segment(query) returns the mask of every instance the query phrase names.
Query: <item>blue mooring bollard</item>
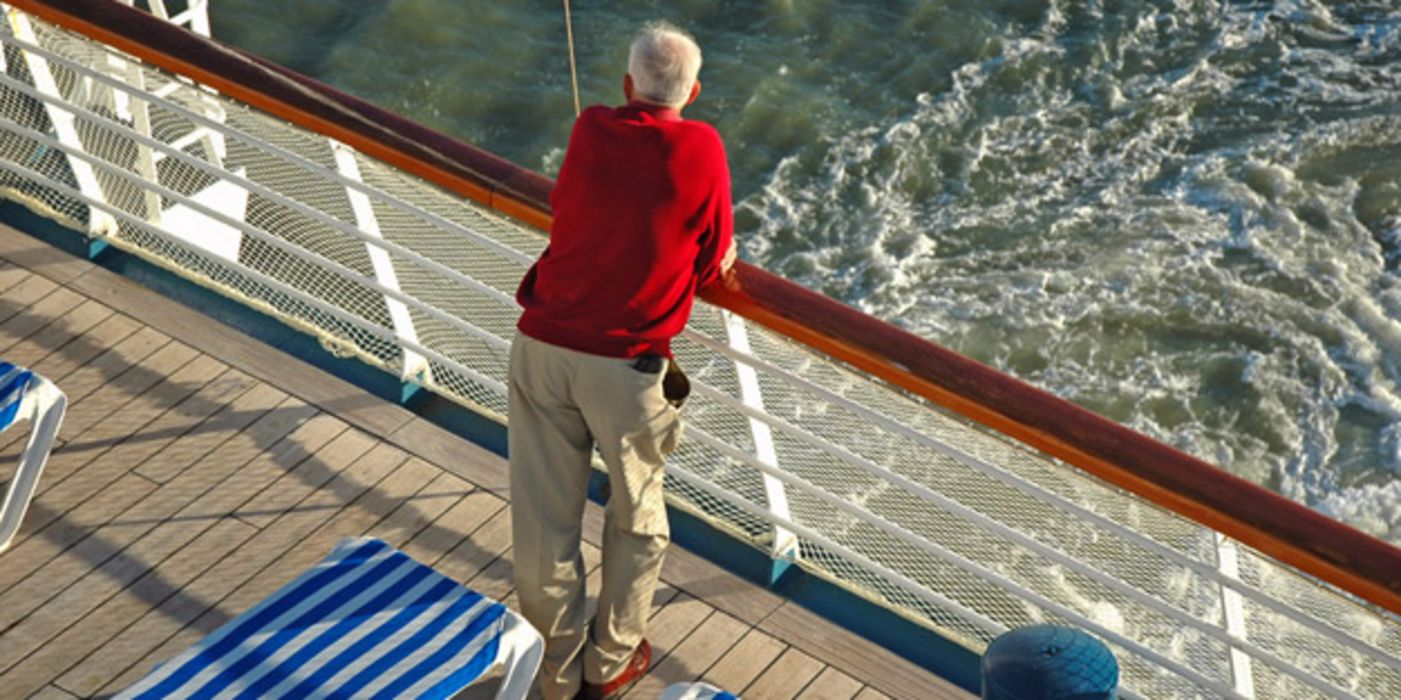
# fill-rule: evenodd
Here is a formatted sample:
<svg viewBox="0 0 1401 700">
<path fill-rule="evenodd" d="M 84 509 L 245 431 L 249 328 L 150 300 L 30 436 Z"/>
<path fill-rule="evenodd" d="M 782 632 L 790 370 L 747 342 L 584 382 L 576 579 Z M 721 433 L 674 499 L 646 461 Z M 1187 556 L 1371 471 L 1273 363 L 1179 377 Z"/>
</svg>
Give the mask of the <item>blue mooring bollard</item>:
<svg viewBox="0 0 1401 700">
<path fill-rule="evenodd" d="M 1036 625 L 1008 631 L 994 640 L 987 648 L 981 660 L 982 700 L 1111 700 L 1116 697 L 1119 669 L 1113 654 L 1102 642 L 1079 630 L 1051 625 Z"/>
</svg>

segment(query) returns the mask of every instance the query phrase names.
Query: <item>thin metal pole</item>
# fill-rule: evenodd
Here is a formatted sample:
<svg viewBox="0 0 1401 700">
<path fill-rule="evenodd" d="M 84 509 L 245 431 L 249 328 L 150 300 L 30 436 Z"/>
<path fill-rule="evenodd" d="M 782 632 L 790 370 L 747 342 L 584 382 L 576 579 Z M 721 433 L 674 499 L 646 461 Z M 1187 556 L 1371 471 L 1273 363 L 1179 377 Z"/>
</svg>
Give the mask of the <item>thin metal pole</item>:
<svg viewBox="0 0 1401 700">
<path fill-rule="evenodd" d="M 581 113 L 581 107 L 577 73 L 570 7 L 570 0 L 563 0 L 564 13 L 565 15 L 570 69 L 574 103 L 576 117 Z"/>
</svg>

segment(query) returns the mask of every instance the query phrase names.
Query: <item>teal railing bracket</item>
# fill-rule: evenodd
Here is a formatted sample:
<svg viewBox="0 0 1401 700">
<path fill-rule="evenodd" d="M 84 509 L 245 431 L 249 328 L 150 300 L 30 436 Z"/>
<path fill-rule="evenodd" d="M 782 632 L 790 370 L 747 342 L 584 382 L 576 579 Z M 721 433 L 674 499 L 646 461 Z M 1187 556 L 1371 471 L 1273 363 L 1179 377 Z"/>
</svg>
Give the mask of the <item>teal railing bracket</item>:
<svg viewBox="0 0 1401 700">
<path fill-rule="evenodd" d="M 424 390 L 421 385 L 413 381 L 400 381 L 400 393 L 398 401 L 400 405 L 406 406 L 416 399 L 421 396 Z"/>
<path fill-rule="evenodd" d="M 780 556 L 773 557 L 770 561 L 770 567 L 768 579 L 768 584 L 770 588 L 778 588 L 781 584 L 790 570 L 795 569 L 795 565 L 798 553 L 795 549 L 783 552 Z"/>
<path fill-rule="evenodd" d="M 86 247 L 85 254 L 88 260 L 95 262 L 104 257 L 111 249 L 110 245 L 104 238 L 88 238 L 86 241 Z"/>
</svg>

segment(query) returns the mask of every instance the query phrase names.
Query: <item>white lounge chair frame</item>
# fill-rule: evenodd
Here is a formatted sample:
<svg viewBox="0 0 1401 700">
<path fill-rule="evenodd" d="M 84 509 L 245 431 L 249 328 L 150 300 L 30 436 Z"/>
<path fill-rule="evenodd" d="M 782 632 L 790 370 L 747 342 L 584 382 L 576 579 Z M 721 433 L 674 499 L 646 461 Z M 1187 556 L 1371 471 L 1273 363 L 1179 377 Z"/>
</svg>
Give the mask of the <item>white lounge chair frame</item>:
<svg viewBox="0 0 1401 700">
<path fill-rule="evenodd" d="M 19 404 L 12 421 L 0 425 L 0 433 L 16 422 L 27 419 L 32 423 L 31 433 L 0 509 L 0 552 L 4 552 L 10 545 L 29 506 L 66 410 L 67 398 L 51 381 L 28 370 L 0 361 L 0 387 L 13 384 L 14 390 L 0 397 L 0 408 L 6 407 L 16 400 Z"/>
</svg>

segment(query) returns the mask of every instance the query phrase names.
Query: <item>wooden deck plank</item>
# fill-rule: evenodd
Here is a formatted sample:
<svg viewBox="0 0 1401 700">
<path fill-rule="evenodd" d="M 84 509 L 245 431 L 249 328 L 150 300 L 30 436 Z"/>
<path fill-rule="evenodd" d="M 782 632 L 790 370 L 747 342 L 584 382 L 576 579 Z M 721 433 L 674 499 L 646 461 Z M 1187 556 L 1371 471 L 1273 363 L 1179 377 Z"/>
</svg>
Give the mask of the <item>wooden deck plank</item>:
<svg viewBox="0 0 1401 700">
<path fill-rule="evenodd" d="M 796 697 L 824 668 L 823 663 L 793 647 L 789 647 L 751 684 L 738 694 L 747 700 L 789 700 Z"/>
<path fill-rule="evenodd" d="M 100 456 L 105 461 L 120 459 L 122 464 L 137 465 L 134 460 L 147 457 L 184 433 L 198 426 L 200 422 L 221 408 L 217 401 L 234 398 L 252 387 L 254 383 L 245 375 L 232 371 L 208 356 L 195 355 L 166 379 L 121 403 L 119 396 L 112 397 L 115 406 L 107 416 L 96 418 L 89 413 L 74 411 L 74 432 L 69 435 L 62 449 L 55 452 L 52 472 L 46 468 L 47 484 L 44 492 L 75 488 L 66 484 L 71 475 L 83 474 L 85 479 L 97 478 L 98 474 L 84 467 Z M 94 396 L 92 401 L 101 401 L 105 396 Z M 82 426 L 84 420 L 92 421 L 89 426 Z"/>
<path fill-rule="evenodd" d="M 0 567 L 0 602 L 23 579 L 51 564 L 62 555 L 76 557 L 86 553 L 81 550 L 69 552 L 69 548 L 80 542 L 103 524 L 111 520 L 154 490 L 156 485 L 136 475 L 131 475 L 114 483 L 78 508 L 63 514 L 53 513 L 41 502 L 32 503 L 27 517 L 49 520 L 49 524 L 34 535 L 3 553 L 5 567 Z"/>
<path fill-rule="evenodd" d="M 36 373 L 49 379 L 56 385 L 62 387 L 66 385 L 68 375 L 123 342 L 140 328 L 139 324 L 127 317 L 117 314 L 113 314 L 91 329 L 45 356 L 29 367 Z M 16 455 L 22 450 L 27 437 L 22 431 L 8 431 L 0 434 L 0 448 L 5 456 Z M 70 406 L 76 401 L 76 397 L 69 395 Z"/>
<path fill-rule="evenodd" d="M 755 628 L 749 628 L 744 636 L 703 674 L 702 680 L 722 689 L 738 694 L 740 690 L 749 686 L 789 647 L 781 641 Z"/>
<path fill-rule="evenodd" d="M 680 592 L 651 616 L 647 626 L 647 637 L 652 646 L 654 667 L 664 662 L 671 653 L 677 649 L 694 630 L 700 626 L 714 611 L 710 606 L 688 594 Z"/>
<path fill-rule="evenodd" d="M 53 451 L 45 469 L 44 479 L 40 481 L 37 493 L 41 497 L 62 483 L 65 478 L 87 464 L 105 449 L 90 449 L 102 441 L 116 442 L 130 436 L 173 404 L 173 400 L 184 397 L 169 390 L 151 396 L 147 390 L 160 385 L 170 386 L 180 372 L 199 358 L 198 352 L 182 344 L 167 343 L 144 361 L 142 366 L 131 368 L 109 384 L 98 389 L 84 401 L 67 412 L 60 433 L 66 440 L 63 446 Z M 89 449 L 69 449 L 68 442 L 75 436 L 81 436 Z M 161 374 L 168 367 L 170 382 Z M 30 519 L 26 525 L 42 525 Z M 22 537 L 28 528 L 21 528 Z M 129 376 L 129 382 L 120 381 Z"/>
<path fill-rule="evenodd" d="M 411 463 L 408 454 L 381 443 L 341 474 L 338 480 L 311 495 L 302 505 L 309 512 L 317 512 L 315 528 L 297 540 L 294 546 L 282 549 L 264 569 L 219 604 L 228 617 L 241 613 L 322 558 L 343 538 L 360 536 L 395 511 L 400 503 L 424 488 L 425 472 Z"/>
<path fill-rule="evenodd" d="M 169 484 L 194 479 L 206 480 L 228 476 L 220 486 L 220 493 L 237 498 L 244 491 L 230 487 L 261 474 L 256 467 L 267 461 L 268 451 L 283 441 L 284 437 L 315 416 L 316 410 L 267 385 L 257 384 L 208 419 L 198 430 L 187 433 L 166 446 L 161 452 L 134 466 L 134 472 L 157 483 Z"/>
<path fill-rule="evenodd" d="M 167 522 L 150 529 L 136 540 L 130 532 L 142 528 L 128 528 L 115 524 L 102 527 L 88 539 L 101 541 L 106 557 L 83 576 L 32 612 L 20 622 L 8 628 L 0 643 L 1 659 L 23 659 L 29 650 L 41 647 L 103 603 L 134 583 L 152 569 L 156 562 L 162 561 L 191 541 L 198 532 L 184 523 Z M 0 667 L 7 670 L 14 665 L 0 660 Z"/>
<path fill-rule="evenodd" d="M 154 356 L 169 343 L 169 338 L 153 329 L 142 327 L 115 344 L 96 358 L 64 375 L 45 374 L 68 395 L 69 407 L 59 434 L 60 444 L 69 437 L 82 431 L 72 426 L 82 422 L 82 416 L 100 415 L 101 407 L 86 399 L 95 392 L 102 391 L 107 395 L 125 396 L 127 401 L 141 390 L 129 385 L 149 376 L 154 383 L 156 375 L 139 372 L 127 373 L 141 363 L 168 360 L 165 356 L 158 359 Z"/>
<path fill-rule="evenodd" d="M 436 515 L 436 510 L 444 509 L 451 503 L 439 498 L 428 499 L 423 503 L 416 502 L 415 496 L 424 486 L 424 477 L 438 471 L 425 464 L 418 468 L 406 462 L 399 465 L 375 488 L 366 491 L 364 496 L 338 510 L 333 518 L 315 532 L 305 537 L 298 546 L 285 552 L 273 565 L 266 567 L 249 583 L 253 593 L 240 588 L 228 602 L 229 606 L 239 609 L 242 602 L 235 596 L 244 595 L 259 599 L 297 573 L 323 556 L 338 537 L 362 534 L 367 520 L 377 522 L 386 539 L 397 541 L 407 535 L 401 533 L 417 532 Z M 324 549 L 318 549 L 318 545 L 326 545 Z M 327 537 L 327 531 L 334 537 Z"/>
<path fill-rule="evenodd" d="M 323 556 L 344 532 L 337 522 L 339 516 L 354 506 L 359 496 L 368 492 L 408 457 L 400 451 L 377 443 L 347 466 L 337 471 L 328 488 L 314 491 L 296 507 L 286 512 L 217 566 L 218 580 L 204 584 L 222 589 L 222 595 L 207 597 L 208 607 L 123 672 L 110 678 L 103 691 L 114 692 L 131 684 L 156 664 L 168 659 L 239 614 L 295 576 L 308 565 Z"/>
<path fill-rule="evenodd" d="M 694 553 L 679 547 L 672 547 L 668 551 L 662 574 L 665 579 L 672 582 L 692 596 L 705 600 L 710 604 L 736 618 L 758 622 L 779 608 L 784 601 L 781 596 L 739 577 Z"/>
<path fill-rule="evenodd" d="M 514 590 L 514 569 L 511 557 L 511 551 L 508 547 L 496 558 L 470 578 L 462 582 L 467 586 L 487 597 L 500 601 L 507 599 Z"/>
<path fill-rule="evenodd" d="M 499 503 L 494 512 L 482 525 L 474 530 L 436 564 L 437 569 L 446 576 L 461 581 L 469 580 L 507 550 L 510 544 L 510 511 L 508 505 L 498 499 Z M 493 495 L 481 492 L 491 498 L 496 499 Z"/>
<path fill-rule="evenodd" d="M 301 362 L 288 362 L 285 354 L 214 319 L 194 312 L 186 306 L 144 288 L 137 283 L 108 270 L 96 267 L 69 283 L 73 290 L 108 302 L 115 309 L 170 334 L 173 338 L 198 347 L 228 364 L 338 415 L 348 422 L 377 435 L 388 435 L 413 418 L 413 414 L 399 406 L 371 397 L 358 387 Z"/>
<path fill-rule="evenodd" d="M 23 644 L 38 645 L 80 616 L 86 606 L 98 604 L 120 591 L 121 587 L 143 575 L 172 552 L 217 522 L 217 518 L 190 518 L 184 504 L 195 502 L 216 484 L 241 472 L 240 466 L 255 456 L 256 451 L 220 450 L 220 457 L 230 460 L 228 469 L 194 470 L 190 478 L 175 480 L 155 490 L 109 523 L 99 528 L 81 543 L 93 551 L 79 561 L 87 563 L 93 569 L 53 598 L 46 600 L 32 588 L 38 585 L 62 586 L 66 583 L 52 574 L 32 577 L 20 584 L 21 589 L 30 591 L 23 602 L 9 604 L 6 615 L 20 615 L 37 602 L 40 606 L 13 629 L 7 630 L 6 639 Z M 231 442 L 251 442 L 261 435 L 260 424 L 256 422 L 253 427 L 231 438 Z M 271 443 L 290 430 L 290 426 L 277 426 L 277 433 L 266 437 Z M 5 668 L 4 660 L 13 656 L 0 657 L 0 671 Z M 278 396 L 284 395 L 266 387 L 259 387 Z"/>
<path fill-rule="evenodd" d="M 192 539 L 167 559 L 107 600 L 86 616 L 65 628 L 61 633 L 0 676 L 0 687 L 21 697 L 42 688 L 91 653 L 101 648 L 153 607 L 176 595 L 193 579 L 254 534 L 255 528 L 236 520 L 222 520 Z"/>
<path fill-rule="evenodd" d="M 58 452 L 72 435 L 83 432 L 83 427 L 107 415 L 145 389 L 140 384 L 143 380 L 156 381 L 157 373 L 136 370 L 141 363 L 171 364 L 177 351 L 185 362 L 194 356 L 193 349 L 186 347 L 170 349 L 168 337 L 152 329 L 143 327 L 111 346 L 95 359 L 65 375 L 44 374 L 68 396 L 69 406 L 55 444 L 54 452 Z M 23 442 L 18 431 L 7 431 L 2 437 L 8 441 Z M 56 468 L 52 460 L 46 470 L 50 478 L 40 483 L 41 490 L 48 485 Z M 83 400 L 94 394 L 101 398 L 94 400 Z M 12 448 L 7 441 L 6 449 Z"/>
<path fill-rule="evenodd" d="M 795 603 L 787 602 L 759 624 L 760 629 L 787 641 L 795 647 L 851 675 L 861 678 L 874 688 L 893 697 L 944 698 L 967 698 L 967 692 L 872 642 L 832 623 Z"/>
<path fill-rule="evenodd" d="M 190 551 L 199 541 L 181 550 L 181 554 L 190 557 L 198 556 L 203 565 L 181 564 L 174 557 L 160 566 L 161 579 L 151 582 L 150 586 L 165 586 L 149 593 L 142 591 L 140 605 L 124 597 L 122 612 L 130 624 L 136 624 L 143 614 L 152 609 L 160 609 L 171 596 L 187 596 L 186 587 L 199 574 L 211 567 L 239 544 L 253 536 L 258 529 L 231 516 L 209 521 L 214 525 L 200 535 L 200 540 L 211 540 L 195 552 Z M 258 463 L 271 463 L 284 471 L 338 434 L 345 426 L 337 420 L 303 421 L 297 429 L 262 452 L 243 466 L 230 470 L 209 470 L 229 477 L 205 494 L 243 491 L 244 500 L 251 496 L 249 480 L 237 478 L 241 475 L 258 470 Z M 85 660 L 82 667 L 65 676 L 61 684 L 70 689 L 90 693 L 96 690 L 99 680 L 103 680 L 126 668 L 112 669 L 111 654 L 102 655 L 100 647 L 88 650 L 98 652 L 96 661 Z M 192 522 L 189 510 L 199 508 L 198 501 L 173 520 L 187 527 L 207 519 L 196 516 Z M 281 416 L 264 417 L 266 422 L 286 421 Z M 189 576 L 178 576 L 178 585 L 170 577 L 187 570 Z M 125 630 L 117 629 L 108 638 Z"/>
<path fill-rule="evenodd" d="M 49 517 L 58 517 L 89 498 L 197 425 L 199 420 L 220 407 L 216 400 L 243 393 L 252 385 L 236 374 L 220 375 L 206 385 L 198 386 L 209 371 L 220 366 L 212 360 L 204 362 L 197 358 L 173 377 L 185 379 L 170 383 L 171 387 L 180 387 L 179 393 L 171 392 L 179 402 L 161 412 L 162 402 L 155 400 L 134 400 L 122 409 L 122 415 L 103 422 L 101 430 L 96 430 L 66 444 L 51 459 L 55 467 L 49 486 L 39 491 L 39 501 L 45 504 Z M 134 429 L 123 432 L 121 425 L 136 425 Z M 43 519 L 32 518 L 33 525 L 43 525 Z"/>
<path fill-rule="evenodd" d="M 861 682 L 829 665 L 798 695 L 798 700 L 852 700 L 862 688 Z"/>
<path fill-rule="evenodd" d="M 41 275 L 29 275 L 11 288 L 7 290 L 4 296 L 0 298 L 0 323 L 6 323 L 55 290 L 59 288 L 58 284 Z"/>
<path fill-rule="evenodd" d="M 36 693 L 30 696 L 29 700 L 76 700 L 76 696 L 56 686 L 48 686 Z"/>
<path fill-rule="evenodd" d="M 188 345 L 173 342 L 168 336 L 155 329 L 144 326 L 92 361 L 81 366 L 62 378 L 62 388 L 69 397 L 72 407 L 65 419 L 63 435 L 68 436 L 80 431 L 76 429 L 68 430 L 70 423 L 86 429 L 90 422 L 83 422 L 80 417 L 87 413 L 99 419 L 105 415 L 93 405 L 110 401 L 109 396 L 121 397 L 124 401 L 142 393 L 194 358 L 198 351 Z"/>
<path fill-rule="evenodd" d="M 66 283 L 96 267 L 88 261 L 65 252 L 21 232 L 8 225 L 0 224 L 0 257 L 14 264 L 45 276 L 61 284 Z"/>
<path fill-rule="evenodd" d="M 674 683 L 690 681 L 700 677 L 740 640 L 749 629 L 749 625 L 723 612 L 715 611 L 705 618 L 703 622 L 659 663 L 628 693 L 628 698 L 656 698 L 668 686 Z"/>
<path fill-rule="evenodd" d="M 6 292 L 29 276 L 31 274 L 24 268 L 4 259 L 0 259 L 0 298 L 3 298 Z"/>
<path fill-rule="evenodd" d="M 99 509 L 95 515 L 86 515 L 89 507 L 86 503 L 65 513 L 58 513 L 47 498 L 37 501 L 32 516 L 37 520 L 53 520 L 54 524 L 39 532 L 39 536 L 22 544 L 19 549 L 24 552 L 23 560 L 32 568 L 42 555 L 52 558 L 88 534 L 85 525 L 118 518 L 128 521 L 158 519 L 189 502 L 191 498 L 179 499 L 177 494 L 188 493 L 198 496 L 208 485 L 195 487 L 182 482 L 169 488 L 158 488 L 154 499 L 132 504 L 119 514 L 112 513 L 105 505 L 109 498 L 94 499 Z M 241 434 L 233 432 L 222 435 L 223 441 L 210 443 L 201 451 L 183 450 L 190 463 L 221 446 L 215 465 L 226 465 L 235 470 L 241 462 L 230 461 L 238 454 L 229 440 L 247 441 L 263 434 L 268 428 L 255 423 L 249 432 Z M 228 473 L 209 469 L 198 474 L 217 481 Z M 203 440 L 210 436 L 221 437 L 213 430 L 198 433 L 194 440 Z M 153 484 L 148 480 L 142 478 L 131 480 L 144 488 Z M 176 447 L 166 451 L 183 451 Z M 152 511 L 152 505 L 157 509 L 167 509 Z"/>
<path fill-rule="evenodd" d="M 237 517 L 261 529 L 275 522 L 288 511 L 296 507 L 317 489 L 336 478 L 343 467 L 368 452 L 376 443 L 370 436 L 334 418 L 342 428 L 333 440 L 277 479 L 270 487 L 264 489 L 240 507 Z"/>
<path fill-rule="evenodd" d="M 33 369 L 43 358 L 85 333 L 115 313 L 103 304 L 90 300 L 82 300 L 76 306 L 35 332 L 0 352 L 5 361 Z"/>
<path fill-rule="evenodd" d="M 128 316 L 114 312 L 100 323 L 58 347 L 30 367 L 35 371 L 56 382 L 66 379 L 70 373 L 88 366 L 103 354 L 112 350 L 134 333 L 145 327 Z"/>
<path fill-rule="evenodd" d="M 268 412 L 239 436 L 175 479 L 182 480 L 208 472 L 229 475 L 178 514 L 181 518 L 205 520 L 235 518 L 245 509 L 247 504 L 297 467 L 316 456 L 316 449 L 340 434 L 345 425 L 337 421 L 316 420 L 323 415 L 295 399 L 286 399 Z M 232 469 L 220 468 L 225 464 L 238 464 L 241 460 L 242 465 Z"/>
<path fill-rule="evenodd" d="M 364 535 L 372 536 L 401 547 L 425 530 L 437 527 L 437 518 L 466 496 L 464 492 L 445 489 L 442 484 L 458 481 L 434 466 L 415 457 L 411 457 L 396 470 L 395 477 L 403 480 L 401 495 L 389 494 L 390 498 L 383 506 L 393 509 L 376 522 L 370 523 L 359 534 L 348 529 L 345 537 Z M 329 553 L 329 548 L 319 553 L 318 559 Z M 372 513 L 384 510 L 376 507 L 367 510 Z"/>
<path fill-rule="evenodd" d="M 509 471 L 503 468 L 505 463 L 500 456 L 420 417 L 414 417 L 388 436 L 390 441 L 404 449 L 412 452 L 483 489 L 494 493 L 504 499 L 509 499 Z"/>
<path fill-rule="evenodd" d="M 487 492 L 478 489 L 470 482 L 459 479 L 454 475 L 447 476 L 458 481 L 444 481 L 444 488 L 466 491 L 462 497 L 435 520 L 432 527 L 424 529 L 402 547 L 406 554 L 427 565 L 437 567 L 442 559 L 475 530 L 489 519 L 505 505 L 504 501 Z"/>
<path fill-rule="evenodd" d="M 890 700 L 890 697 L 868 686 L 866 686 L 855 696 L 855 700 Z"/>
<path fill-rule="evenodd" d="M 20 310 L 9 318 L 0 323 L 0 357 L 29 337 L 39 333 L 80 304 L 84 298 L 80 295 L 68 289 L 59 287 L 55 289 L 28 307 Z"/>
<path fill-rule="evenodd" d="M 207 528 L 226 514 L 216 509 L 211 515 L 206 504 L 211 498 L 218 499 L 237 488 L 239 477 L 246 471 L 257 471 L 257 464 L 271 446 L 279 443 L 296 425 L 281 414 L 269 409 L 244 429 L 201 452 L 187 451 L 191 463 L 198 462 L 199 468 L 190 469 L 158 487 L 152 495 L 134 506 L 118 519 L 121 524 L 133 529 L 153 525 L 161 527 L 173 522 L 186 529 L 197 531 Z M 264 387 L 256 387 L 251 393 L 268 392 L 281 397 L 280 392 Z M 170 449 L 177 450 L 178 441 Z"/>
<path fill-rule="evenodd" d="M 92 533 L 155 490 L 155 485 L 137 475 L 129 475 L 112 484 L 82 509 L 66 517 L 58 524 L 4 554 L 5 567 L 0 567 L 0 629 L 8 636 L 9 628 L 38 606 L 60 592 L 69 584 L 91 571 L 93 559 L 110 552 L 106 544 L 91 538 Z M 44 513 L 43 505 L 33 504 L 29 516 Z"/>
</svg>

